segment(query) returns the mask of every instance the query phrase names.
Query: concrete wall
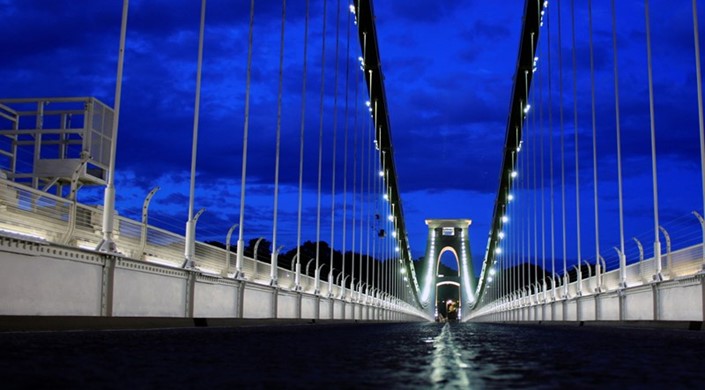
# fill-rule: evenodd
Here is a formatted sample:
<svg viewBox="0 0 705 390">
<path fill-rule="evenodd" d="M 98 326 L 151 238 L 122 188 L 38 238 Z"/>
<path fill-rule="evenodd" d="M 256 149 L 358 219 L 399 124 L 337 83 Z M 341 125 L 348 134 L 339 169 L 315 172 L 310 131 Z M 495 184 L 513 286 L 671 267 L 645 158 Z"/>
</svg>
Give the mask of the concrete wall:
<svg viewBox="0 0 705 390">
<path fill-rule="evenodd" d="M 359 313 L 367 313 L 367 305 L 360 303 L 353 303 L 335 298 L 320 297 L 306 292 L 298 292 L 249 281 L 243 281 L 90 251 L 0 236 L 0 316 L 66 316 L 208 318 L 244 318 L 261 319 L 272 318 L 295 319 L 352 319 L 353 306 L 359 311 L 355 319 L 367 319 Z M 419 314 L 405 312 L 397 317 L 402 320 L 424 320 Z M 380 313 L 372 319 L 382 318 Z M 397 310 L 409 310 L 399 306 Z"/>
<path fill-rule="evenodd" d="M 469 320 L 474 321 L 539 321 L 543 322 L 548 321 L 597 321 L 601 322 L 610 321 L 674 321 L 701 322 L 705 321 L 704 299 L 705 293 L 705 274 L 695 274 L 695 275 L 658 282 L 647 282 L 643 284 L 611 291 L 571 297 L 564 299 L 558 297 L 555 301 L 549 293 L 545 301 L 542 293 L 523 301 L 525 306 L 506 304 L 502 307 L 485 307 L 471 314 Z"/>
</svg>

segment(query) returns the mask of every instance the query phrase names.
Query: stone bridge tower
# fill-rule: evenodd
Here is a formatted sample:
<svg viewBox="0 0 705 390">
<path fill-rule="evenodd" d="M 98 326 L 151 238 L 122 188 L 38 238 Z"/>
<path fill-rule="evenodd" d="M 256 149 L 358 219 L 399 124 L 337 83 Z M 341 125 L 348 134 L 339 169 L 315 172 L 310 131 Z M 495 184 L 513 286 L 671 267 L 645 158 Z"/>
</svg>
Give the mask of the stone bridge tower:
<svg viewBox="0 0 705 390">
<path fill-rule="evenodd" d="M 449 284 L 459 287 L 460 309 L 475 301 L 474 292 L 476 283 L 472 267 L 472 259 L 468 233 L 471 220 L 467 219 L 429 219 L 425 221 L 428 227 L 427 246 L 421 274 L 421 302 L 431 315 L 436 314 L 436 298 L 438 286 Z M 446 252 L 453 253 L 457 261 L 458 267 L 458 276 L 443 275 L 439 276 L 438 270 L 441 257 Z"/>
</svg>

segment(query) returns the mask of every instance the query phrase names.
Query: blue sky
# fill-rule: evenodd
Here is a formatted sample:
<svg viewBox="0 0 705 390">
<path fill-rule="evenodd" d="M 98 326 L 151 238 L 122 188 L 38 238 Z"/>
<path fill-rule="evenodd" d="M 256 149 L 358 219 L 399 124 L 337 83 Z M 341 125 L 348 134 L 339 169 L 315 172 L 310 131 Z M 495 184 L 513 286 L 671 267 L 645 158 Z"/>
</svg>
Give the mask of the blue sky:
<svg viewBox="0 0 705 390">
<path fill-rule="evenodd" d="M 524 1 L 482 2 L 471 0 L 442 2 L 414 1 L 375 3 L 376 22 L 392 132 L 398 178 L 413 257 L 424 255 L 427 218 L 470 218 L 473 256 L 477 268 L 484 254 L 497 187 L 523 12 Z M 187 217 L 188 187 L 200 2 L 132 0 L 130 6 L 117 163 L 117 208 L 121 215 L 138 217 L 142 201 L 154 185 L 163 188 L 152 201 L 150 221 L 182 232 Z M 0 0 L 0 45 L 4 52 L 0 67 L 0 97 L 92 96 L 113 105 L 121 2 Z M 228 228 L 238 221 L 249 2 L 210 1 L 208 5 L 199 145 L 196 208 L 207 208 L 198 225 L 197 239 L 223 241 Z M 661 224 L 683 234 L 682 244 L 700 227 L 688 212 L 702 209 L 692 19 L 689 1 L 682 4 L 652 4 L 652 18 Z M 625 237 L 644 237 L 647 249 L 652 225 L 649 120 L 643 2 L 621 0 L 617 8 L 625 214 Z M 270 0 L 256 1 L 245 232 L 246 238 L 271 237 L 279 38 L 281 3 Z M 289 249 L 296 246 L 296 228 L 303 47 L 304 1 L 288 1 L 285 44 L 279 241 Z M 616 193 L 616 154 L 612 46 L 608 3 L 595 1 L 595 25 L 601 243 L 606 259 L 619 241 Z M 578 109 L 581 200 L 582 258 L 594 257 L 591 123 L 586 4 L 576 2 Z M 322 1 L 311 2 L 307 88 L 305 186 L 303 240 L 315 240 L 322 21 Z M 576 259 L 575 184 L 570 2 L 561 2 L 562 46 L 568 259 Z M 328 1 L 323 142 L 332 143 L 335 63 L 335 19 L 337 2 Z M 544 27 L 539 45 L 539 74 L 535 79 L 530 132 L 541 124 L 548 135 L 548 50 Z M 342 148 L 347 2 L 341 2 L 337 167 L 342 172 Z M 557 36 L 551 36 L 555 173 L 560 174 Z M 324 169 L 321 238 L 330 240 L 330 169 Z M 80 194 L 85 203 L 100 203 L 102 191 L 85 189 Z M 351 113 L 357 104 L 358 118 L 363 118 L 363 95 L 355 103 L 353 86 L 348 89 Z M 349 56 L 352 76 L 360 77 L 354 62 L 361 49 L 354 39 Z M 342 173 L 337 173 L 337 221 L 342 219 Z M 552 32 L 557 33 L 557 0 L 549 6 Z M 561 253 L 560 216 L 556 215 L 556 253 Z M 324 152 L 324 168 L 332 165 L 332 153 Z M 527 140 L 525 147 L 531 150 L 539 142 Z M 335 246 L 340 249 L 340 223 Z M 554 199 L 560 208 L 559 186 Z"/>
</svg>

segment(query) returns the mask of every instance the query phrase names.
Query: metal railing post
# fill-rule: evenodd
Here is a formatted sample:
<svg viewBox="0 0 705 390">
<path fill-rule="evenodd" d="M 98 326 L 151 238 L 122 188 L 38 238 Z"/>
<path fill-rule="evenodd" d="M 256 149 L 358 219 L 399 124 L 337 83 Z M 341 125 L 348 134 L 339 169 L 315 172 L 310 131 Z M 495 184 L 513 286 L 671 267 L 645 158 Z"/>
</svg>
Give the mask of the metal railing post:
<svg viewBox="0 0 705 390">
<path fill-rule="evenodd" d="M 314 288 L 314 294 L 316 295 L 320 295 L 320 272 L 322 269 L 326 264 L 321 264 L 315 270 L 314 279 L 315 277 Z"/>
<path fill-rule="evenodd" d="M 148 220 L 148 211 L 149 205 L 153 197 L 160 188 L 159 186 L 155 186 L 147 195 L 143 203 L 142 210 L 142 219 L 140 241 L 140 248 L 139 252 L 140 254 L 140 258 L 144 260 L 145 256 L 145 251 L 147 238 Z"/>
<path fill-rule="evenodd" d="M 291 264 L 292 269 L 295 273 L 294 286 L 294 291 L 300 291 L 301 289 L 300 281 L 301 277 L 301 268 L 299 260 L 299 255 L 297 252 L 292 259 Z"/>
<path fill-rule="evenodd" d="M 196 225 L 199 218 L 205 210 L 205 208 L 201 208 L 191 220 L 187 221 L 186 227 L 185 246 L 185 260 L 181 268 L 193 269 L 197 266 L 194 259 L 195 255 L 195 235 Z"/>
<path fill-rule="evenodd" d="M 253 258 L 256 262 L 258 259 L 258 255 L 257 257 L 258 252 L 258 248 L 260 243 L 264 238 L 265 237 L 259 237 L 255 243 L 254 247 Z"/>
<path fill-rule="evenodd" d="M 282 245 L 275 249 L 271 258 L 270 271 L 270 286 L 278 286 L 278 257 L 279 253 L 284 246 Z"/>
<path fill-rule="evenodd" d="M 333 289 L 334 285 L 333 280 L 333 273 L 334 269 L 333 267 L 329 267 L 330 269 L 328 275 L 328 292 L 327 297 L 329 298 L 333 297 Z"/>
<path fill-rule="evenodd" d="M 592 278 L 592 270 L 590 264 L 587 260 L 584 260 L 583 263 L 587 266 L 589 274 L 588 279 L 589 280 L 593 279 Z M 588 291 L 590 291 L 589 287 L 589 283 L 588 286 Z"/>
<path fill-rule="evenodd" d="M 705 220 L 702 215 L 701 215 L 696 211 L 692 211 L 691 213 L 697 218 L 700 223 L 703 238 L 701 243 L 702 253 L 702 263 L 701 272 L 705 272 Z"/>
<path fill-rule="evenodd" d="M 345 299 L 346 281 L 350 276 L 351 275 L 345 275 L 343 278 L 341 285 L 341 292 L 339 296 L 339 299 L 343 300 Z"/>
<path fill-rule="evenodd" d="M 626 258 L 624 254 L 619 248 L 615 247 L 613 247 L 617 253 L 620 260 L 619 262 L 620 266 L 619 273 L 619 289 L 623 289 L 627 287 L 626 278 Z"/>
<path fill-rule="evenodd" d="M 666 230 L 663 226 L 659 226 L 659 230 L 663 233 L 666 240 L 667 252 L 667 260 L 668 266 L 667 268 L 670 278 L 673 278 L 672 262 L 671 249 L 671 241 L 670 236 Z M 654 280 L 662 280 L 661 270 L 662 268 L 659 260 L 658 265 L 658 275 L 654 275 Z M 660 256 L 659 259 L 660 260 Z"/>
<path fill-rule="evenodd" d="M 231 263 L 231 238 L 235 228 L 236 228 L 240 225 L 237 223 L 233 224 L 226 235 L 226 253 L 225 264 L 224 268 L 221 272 L 221 276 L 227 277 L 228 273 Z M 238 274 L 236 271 L 236 276 L 239 276 L 240 278 L 245 277 L 243 273 Z"/>
<path fill-rule="evenodd" d="M 603 273 L 606 273 L 607 271 L 606 262 L 604 258 L 600 254 L 599 260 L 602 266 Z M 601 274 L 599 278 L 599 283 L 598 288 L 600 291 L 601 293 L 603 282 L 603 277 Z"/>
<path fill-rule="evenodd" d="M 67 245 L 70 241 L 75 230 L 77 207 L 77 193 L 80 188 L 78 185 L 78 180 L 81 170 L 86 164 L 89 158 L 88 154 L 82 153 L 81 161 L 72 174 L 70 189 L 70 193 L 68 198 L 70 202 L 68 216 L 68 225 L 66 233 L 62 240 L 62 244 Z"/>
<path fill-rule="evenodd" d="M 642 268 L 644 257 L 644 252 L 643 247 L 640 241 L 635 237 L 633 237 L 633 239 L 637 245 L 639 252 L 639 262 L 638 266 L 639 272 L 640 278 L 642 273 Z M 660 242 L 658 248 L 655 246 L 654 248 L 659 250 L 660 252 Z M 659 258 L 660 260 L 660 255 Z"/>
<path fill-rule="evenodd" d="M 305 274 L 307 276 L 309 276 L 309 267 L 312 262 L 315 261 L 315 258 L 311 258 L 307 263 L 306 265 Z M 309 287 L 311 286 L 307 284 L 307 287 Z"/>
<path fill-rule="evenodd" d="M 575 270 L 576 268 L 577 276 L 577 287 L 576 296 L 581 296 L 582 294 L 582 273 L 579 265 L 574 265 Z"/>
</svg>

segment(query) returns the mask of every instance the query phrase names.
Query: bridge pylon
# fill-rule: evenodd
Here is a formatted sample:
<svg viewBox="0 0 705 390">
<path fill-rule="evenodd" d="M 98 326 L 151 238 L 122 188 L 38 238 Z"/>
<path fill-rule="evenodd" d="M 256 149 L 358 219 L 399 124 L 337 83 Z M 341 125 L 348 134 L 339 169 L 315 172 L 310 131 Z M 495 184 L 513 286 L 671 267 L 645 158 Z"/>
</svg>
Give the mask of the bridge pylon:
<svg viewBox="0 0 705 390">
<path fill-rule="evenodd" d="M 428 313 L 432 315 L 436 315 L 436 296 L 437 288 L 441 283 L 458 285 L 460 298 L 459 311 L 463 306 L 468 307 L 476 300 L 474 294 L 476 283 L 472 266 L 472 258 L 469 237 L 469 227 L 473 221 L 469 219 L 426 219 L 426 224 L 428 228 L 427 244 L 421 277 L 421 301 Z M 448 251 L 454 254 L 458 265 L 458 278 L 450 278 L 443 276 L 440 280 L 438 270 L 441 256 Z M 459 312 L 458 318 L 461 318 L 461 312 Z"/>
</svg>

